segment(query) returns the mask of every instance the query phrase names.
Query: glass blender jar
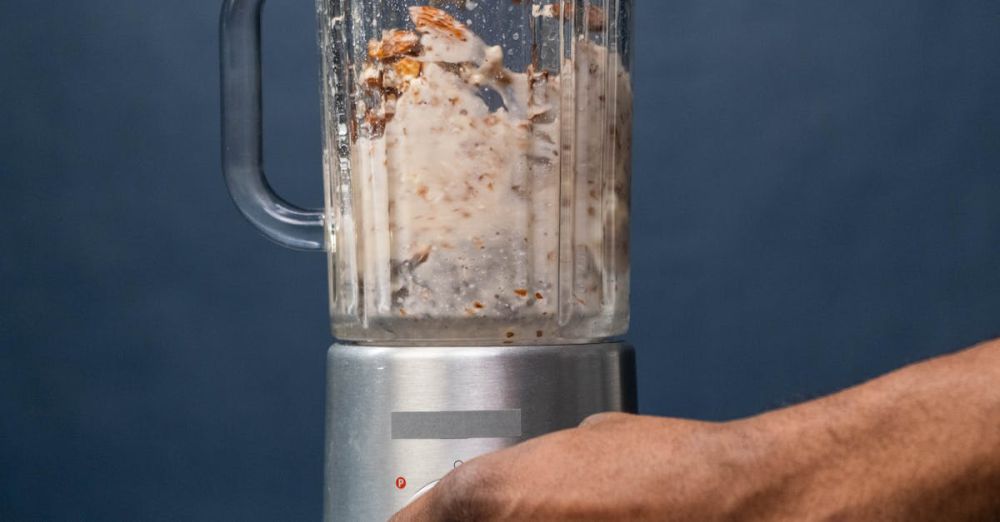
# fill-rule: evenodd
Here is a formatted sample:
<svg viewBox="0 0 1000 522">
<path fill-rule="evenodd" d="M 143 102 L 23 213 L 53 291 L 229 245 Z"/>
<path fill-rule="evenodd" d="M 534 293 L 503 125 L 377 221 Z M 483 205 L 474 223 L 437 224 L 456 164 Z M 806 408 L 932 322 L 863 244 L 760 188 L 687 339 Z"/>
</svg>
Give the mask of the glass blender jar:
<svg viewBox="0 0 1000 522">
<path fill-rule="evenodd" d="M 287 247 L 328 252 L 331 328 L 338 341 L 329 352 L 330 401 L 326 517 L 356 520 L 385 518 L 415 492 L 406 480 L 424 482 L 444 472 L 403 456 L 419 446 L 426 461 L 466 458 L 552 430 L 571 426 L 592 412 L 634 408 L 632 349 L 612 341 L 626 334 L 629 317 L 629 209 L 632 102 L 631 56 L 632 0 L 317 0 L 324 143 L 325 209 L 303 210 L 282 200 L 269 187 L 262 170 L 259 32 L 262 0 L 224 0 L 222 19 L 223 156 L 226 179 L 238 208 L 270 238 Z M 391 485 L 379 508 L 369 492 Z M 359 433 L 372 447 L 359 448 Z"/>
</svg>

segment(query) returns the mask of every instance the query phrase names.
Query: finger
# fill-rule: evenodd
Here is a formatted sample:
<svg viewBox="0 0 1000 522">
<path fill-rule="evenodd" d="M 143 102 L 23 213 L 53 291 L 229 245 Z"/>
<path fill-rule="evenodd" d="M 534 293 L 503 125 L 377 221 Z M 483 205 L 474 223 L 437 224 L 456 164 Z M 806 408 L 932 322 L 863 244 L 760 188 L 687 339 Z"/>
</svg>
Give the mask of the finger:
<svg viewBox="0 0 1000 522">
<path fill-rule="evenodd" d="M 600 425 L 615 423 L 627 420 L 633 417 L 632 415 L 619 412 L 605 412 L 592 415 L 583 420 L 578 427 L 594 427 Z"/>
</svg>

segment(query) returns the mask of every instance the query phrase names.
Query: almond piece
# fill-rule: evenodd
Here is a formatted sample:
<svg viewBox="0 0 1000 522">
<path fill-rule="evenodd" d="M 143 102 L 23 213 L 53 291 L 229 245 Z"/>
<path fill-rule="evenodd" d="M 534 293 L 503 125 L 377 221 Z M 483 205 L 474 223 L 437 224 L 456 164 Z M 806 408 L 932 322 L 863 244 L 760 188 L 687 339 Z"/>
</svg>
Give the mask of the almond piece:
<svg viewBox="0 0 1000 522">
<path fill-rule="evenodd" d="M 431 31 L 439 33 L 446 33 L 455 38 L 462 41 L 467 41 L 469 32 L 466 27 L 444 11 L 430 6 L 416 6 L 410 8 L 411 17 L 414 21 L 416 27 L 419 32 L 426 32 Z"/>
<path fill-rule="evenodd" d="M 410 31 L 398 29 L 393 29 L 383 33 L 383 37 L 381 41 L 371 40 L 368 45 L 368 54 L 370 58 L 378 60 L 386 60 L 408 55 L 412 56 L 419 53 L 420 36 Z"/>
<path fill-rule="evenodd" d="M 366 67 L 362 72 L 362 80 L 364 84 L 371 88 L 381 88 L 383 83 L 381 71 L 374 67 Z"/>
<path fill-rule="evenodd" d="M 414 79 L 419 76 L 421 71 L 422 66 L 421 62 L 415 59 L 407 57 L 405 57 L 393 64 L 393 69 L 399 77 L 408 80 Z"/>
</svg>

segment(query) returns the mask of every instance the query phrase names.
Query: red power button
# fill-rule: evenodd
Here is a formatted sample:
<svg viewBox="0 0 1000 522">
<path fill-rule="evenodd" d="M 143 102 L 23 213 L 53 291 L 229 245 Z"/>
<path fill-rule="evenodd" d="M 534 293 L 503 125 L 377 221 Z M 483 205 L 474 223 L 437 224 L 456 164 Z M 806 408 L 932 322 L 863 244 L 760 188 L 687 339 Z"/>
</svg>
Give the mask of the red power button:
<svg viewBox="0 0 1000 522">
<path fill-rule="evenodd" d="M 396 478 L 395 483 L 396 487 L 401 490 L 406 488 L 407 482 L 405 478 L 401 476 Z"/>
</svg>

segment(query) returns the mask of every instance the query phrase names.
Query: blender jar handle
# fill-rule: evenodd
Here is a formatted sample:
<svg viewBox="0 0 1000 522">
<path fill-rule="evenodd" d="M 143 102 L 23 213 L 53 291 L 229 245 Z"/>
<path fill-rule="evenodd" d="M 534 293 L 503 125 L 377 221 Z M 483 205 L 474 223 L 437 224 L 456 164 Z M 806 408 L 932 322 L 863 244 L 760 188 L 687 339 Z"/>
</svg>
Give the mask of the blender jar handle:
<svg viewBox="0 0 1000 522">
<path fill-rule="evenodd" d="M 260 19 L 264 0 L 224 0 L 220 22 L 221 48 L 222 144 L 223 171 L 232 198 L 243 215 L 269 238 L 286 247 L 302 250 L 324 251 L 324 214 L 322 210 L 303 209 L 289 203 L 276 194 L 267 181 L 263 172 Z"/>
</svg>

